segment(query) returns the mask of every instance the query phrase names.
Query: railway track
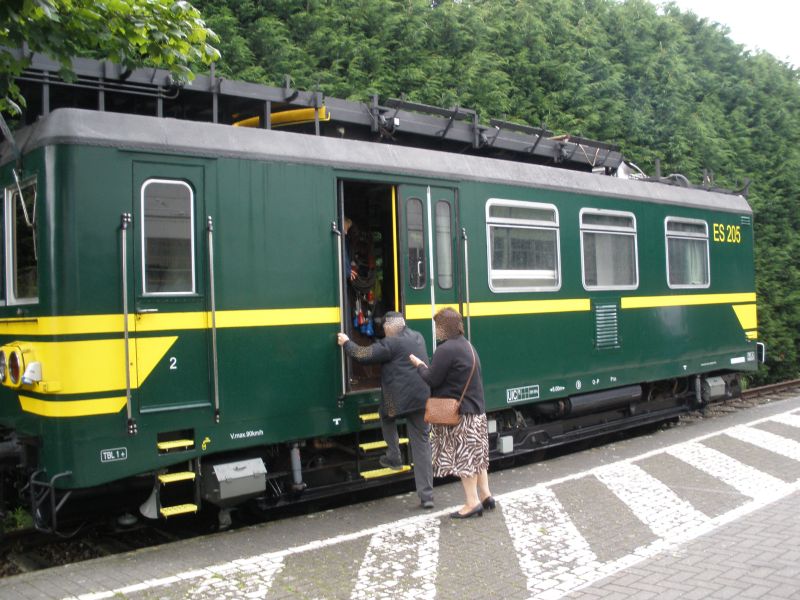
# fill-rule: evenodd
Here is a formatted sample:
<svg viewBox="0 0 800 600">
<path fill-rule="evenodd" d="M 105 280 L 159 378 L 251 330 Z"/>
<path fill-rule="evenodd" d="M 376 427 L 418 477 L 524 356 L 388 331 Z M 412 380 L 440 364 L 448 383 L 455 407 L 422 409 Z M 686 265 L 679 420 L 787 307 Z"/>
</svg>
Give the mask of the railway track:
<svg viewBox="0 0 800 600">
<path fill-rule="evenodd" d="M 128 527 L 105 524 L 87 525 L 72 538 L 66 539 L 51 535 L 47 535 L 32 529 L 21 529 L 0 533 L 0 578 L 13 575 L 141 549 L 209 533 L 209 524 L 205 522 L 191 528 L 164 527 L 161 523 L 155 526 L 141 523 Z M 750 408 L 794 395 L 800 391 L 800 379 L 743 390 L 740 397 L 709 405 L 700 410 L 692 411 L 681 416 L 676 425 L 687 425 L 694 421 L 712 418 Z M 598 445 L 608 442 L 604 436 L 591 445 Z M 637 430 L 633 430 L 627 437 L 637 436 Z M 575 449 L 587 448 L 582 444 L 576 444 Z M 562 447 L 555 455 L 566 453 Z M 314 504 L 304 510 L 315 510 Z M 295 510 L 287 514 L 296 514 Z"/>
<path fill-rule="evenodd" d="M 800 386 L 800 379 L 792 380 L 758 387 L 742 391 L 742 399 L 748 400 L 773 394 L 778 394 L 793 390 L 796 391 Z"/>
</svg>

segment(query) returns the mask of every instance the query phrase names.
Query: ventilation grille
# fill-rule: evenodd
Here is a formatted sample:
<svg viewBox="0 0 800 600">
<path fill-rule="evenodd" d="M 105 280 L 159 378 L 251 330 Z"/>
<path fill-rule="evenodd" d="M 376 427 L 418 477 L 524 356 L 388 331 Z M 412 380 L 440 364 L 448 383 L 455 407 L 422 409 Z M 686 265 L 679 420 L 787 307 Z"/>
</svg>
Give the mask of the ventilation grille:
<svg viewBox="0 0 800 600">
<path fill-rule="evenodd" d="M 606 304 L 604 305 L 595 305 L 596 334 L 595 343 L 597 349 L 614 349 L 620 347 L 619 341 L 618 320 L 618 306 L 615 304 Z"/>
<path fill-rule="evenodd" d="M 741 216 L 741 224 L 744 225 L 750 225 L 752 224 L 751 217 L 747 216 Z"/>
</svg>

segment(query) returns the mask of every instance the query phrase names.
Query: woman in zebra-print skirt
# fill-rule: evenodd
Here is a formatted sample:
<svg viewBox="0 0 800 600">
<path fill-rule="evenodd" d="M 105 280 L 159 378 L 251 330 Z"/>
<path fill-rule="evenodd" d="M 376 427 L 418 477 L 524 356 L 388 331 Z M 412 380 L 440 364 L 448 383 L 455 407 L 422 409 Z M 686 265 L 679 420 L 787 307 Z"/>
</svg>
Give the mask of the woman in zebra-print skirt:
<svg viewBox="0 0 800 600">
<path fill-rule="evenodd" d="M 488 486 L 488 432 L 479 356 L 464 335 L 463 322 L 460 314 L 451 308 L 444 308 L 434 316 L 438 345 L 429 367 L 415 356 L 410 357 L 420 376 L 431 386 L 431 396 L 459 399 L 463 395 L 459 410 L 460 418 L 459 424 L 454 426 L 433 425 L 431 432 L 434 477 L 457 476 L 461 479 L 465 494 L 465 502 L 461 509 L 451 514 L 451 518 L 466 518 L 482 516 L 484 509 L 494 509 L 496 505 Z"/>
</svg>

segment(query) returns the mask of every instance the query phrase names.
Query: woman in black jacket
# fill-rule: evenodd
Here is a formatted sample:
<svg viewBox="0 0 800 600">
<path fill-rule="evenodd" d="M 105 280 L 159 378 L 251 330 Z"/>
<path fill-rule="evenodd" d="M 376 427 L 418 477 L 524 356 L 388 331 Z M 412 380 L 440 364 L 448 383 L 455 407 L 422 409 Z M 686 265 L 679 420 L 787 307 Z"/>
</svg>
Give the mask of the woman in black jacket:
<svg viewBox="0 0 800 600">
<path fill-rule="evenodd" d="M 450 308 L 446 308 L 437 312 L 434 318 L 438 345 L 429 367 L 418 357 L 411 354 L 410 358 L 420 376 L 430 387 L 432 396 L 458 399 L 464 394 L 459 410 L 460 418 L 459 424 L 454 426 L 433 425 L 431 429 L 433 471 L 434 477 L 457 476 L 461 478 L 465 494 L 465 503 L 461 509 L 451 514 L 451 518 L 467 518 L 481 516 L 484 509 L 494 509 L 496 505 L 488 486 L 488 430 L 479 357 L 470 343 L 464 336 L 463 322 L 460 313 Z"/>
</svg>

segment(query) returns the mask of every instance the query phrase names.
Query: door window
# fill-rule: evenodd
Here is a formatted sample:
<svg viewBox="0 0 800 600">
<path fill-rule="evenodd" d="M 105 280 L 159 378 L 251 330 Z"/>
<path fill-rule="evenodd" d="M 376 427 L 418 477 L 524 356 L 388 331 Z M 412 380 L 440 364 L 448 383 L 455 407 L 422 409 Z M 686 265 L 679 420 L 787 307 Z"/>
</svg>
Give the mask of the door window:
<svg viewBox="0 0 800 600">
<path fill-rule="evenodd" d="M 7 295 L 9 304 L 32 303 L 38 301 L 38 262 L 35 227 L 37 187 L 35 180 L 22 184 L 18 189 L 16 186 L 6 189 L 5 219 L 7 228 L 6 235 L 7 242 L 6 253 L 7 258 L 6 275 L 8 284 Z"/>
<path fill-rule="evenodd" d="M 437 270 L 436 274 L 438 283 L 441 289 L 451 289 L 453 285 L 452 235 L 451 226 L 451 208 L 449 203 L 445 201 L 439 201 L 436 205 L 436 242 Z"/>
<path fill-rule="evenodd" d="M 150 179 L 142 185 L 142 210 L 143 294 L 148 295 L 162 295 L 191 294 L 195 292 L 194 228 L 194 197 L 192 188 L 184 181 Z"/>
<path fill-rule="evenodd" d="M 421 289 L 425 287 L 427 279 L 426 270 L 424 235 L 423 204 L 421 200 L 417 198 L 410 198 L 407 203 L 407 231 L 410 286 L 415 289 Z"/>
</svg>

